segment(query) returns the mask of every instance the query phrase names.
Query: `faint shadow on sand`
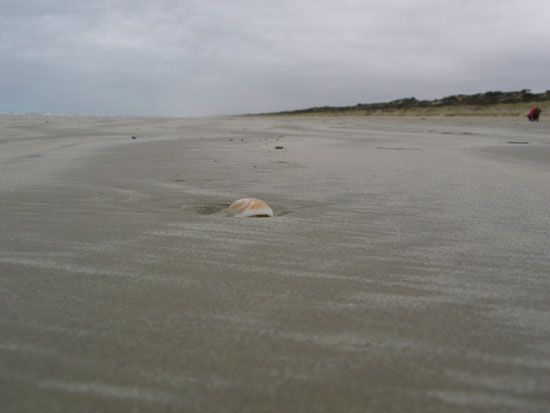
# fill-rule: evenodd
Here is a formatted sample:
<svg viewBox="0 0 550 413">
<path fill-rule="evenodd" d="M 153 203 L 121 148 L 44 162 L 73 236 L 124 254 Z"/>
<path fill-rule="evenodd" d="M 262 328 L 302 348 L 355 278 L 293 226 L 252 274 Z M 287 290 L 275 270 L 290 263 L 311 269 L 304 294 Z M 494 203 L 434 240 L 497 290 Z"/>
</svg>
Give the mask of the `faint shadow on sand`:
<svg viewBox="0 0 550 413">
<path fill-rule="evenodd" d="M 227 216 L 226 211 L 232 201 L 230 202 L 218 202 L 204 203 L 193 205 L 183 205 L 183 209 L 185 213 L 189 213 L 197 215 L 202 215 L 206 216 L 217 215 Z M 277 205 L 270 204 L 274 212 L 275 217 L 282 216 L 292 213 L 294 209 Z"/>
</svg>

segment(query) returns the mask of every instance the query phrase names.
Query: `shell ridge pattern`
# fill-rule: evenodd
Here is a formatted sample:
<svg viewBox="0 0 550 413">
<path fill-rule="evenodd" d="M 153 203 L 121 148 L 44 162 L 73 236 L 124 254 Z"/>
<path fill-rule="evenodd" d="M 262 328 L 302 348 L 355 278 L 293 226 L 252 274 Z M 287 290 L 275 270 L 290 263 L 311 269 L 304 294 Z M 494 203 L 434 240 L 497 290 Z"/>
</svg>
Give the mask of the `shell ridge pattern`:
<svg viewBox="0 0 550 413">
<path fill-rule="evenodd" d="M 228 211 L 229 215 L 236 217 L 273 217 L 274 215 L 273 211 L 269 205 L 263 201 L 258 199 L 252 198 L 244 198 L 238 200 L 234 202 L 229 206 Z"/>
</svg>

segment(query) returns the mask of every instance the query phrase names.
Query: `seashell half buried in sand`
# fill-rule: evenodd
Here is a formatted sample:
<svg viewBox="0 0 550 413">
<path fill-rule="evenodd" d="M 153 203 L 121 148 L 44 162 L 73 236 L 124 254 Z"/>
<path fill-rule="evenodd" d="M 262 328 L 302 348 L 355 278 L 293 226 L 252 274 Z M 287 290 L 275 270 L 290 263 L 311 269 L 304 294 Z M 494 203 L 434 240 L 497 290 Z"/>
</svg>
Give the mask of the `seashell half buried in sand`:
<svg viewBox="0 0 550 413">
<path fill-rule="evenodd" d="M 258 199 L 252 198 L 244 198 L 236 201 L 232 203 L 229 207 L 227 211 L 230 216 L 237 217 L 274 217 L 273 209 L 263 201 Z"/>
</svg>

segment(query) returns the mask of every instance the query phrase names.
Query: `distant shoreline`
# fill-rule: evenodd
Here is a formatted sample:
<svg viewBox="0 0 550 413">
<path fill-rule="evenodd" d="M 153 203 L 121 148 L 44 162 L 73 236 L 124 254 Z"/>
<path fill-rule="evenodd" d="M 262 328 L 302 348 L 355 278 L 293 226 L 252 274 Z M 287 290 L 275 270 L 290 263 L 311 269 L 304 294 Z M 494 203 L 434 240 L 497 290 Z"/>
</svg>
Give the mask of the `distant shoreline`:
<svg viewBox="0 0 550 413">
<path fill-rule="evenodd" d="M 453 106 L 418 108 L 394 109 L 382 109 L 367 111 L 366 110 L 354 109 L 335 111 L 302 112 L 294 113 L 272 113 L 257 115 L 246 115 L 249 116 L 294 116 L 298 117 L 303 116 L 309 117 L 338 116 L 377 116 L 400 117 L 515 117 L 525 117 L 529 109 L 534 105 L 539 106 L 542 110 L 542 118 L 544 118 L 545 113 L 550 110 L 550 99 L 549 101 L 490 105 L 485 106 L 475 105 Z"/>
<path fill-rule="evenodd" d="M 542 93 L 532 93 L 527 89 L 511 92 L 488 92 L 471 95 L 455 95 L 433 100 L 418 100 L 414 97 L 395 100 L 388 102 L 360 104 L 353 106 L 327 106 L 279 112 L 256 114 L 260 115 L 327 115 L 360 116 L 480 116 L 484 117 L 493 116 L 502 116 L 511 117 L 524 116 L 532 106 L 537 105 L 545 112 L 545 108 L 550 107 L 550 90 Z"/>
</svg>

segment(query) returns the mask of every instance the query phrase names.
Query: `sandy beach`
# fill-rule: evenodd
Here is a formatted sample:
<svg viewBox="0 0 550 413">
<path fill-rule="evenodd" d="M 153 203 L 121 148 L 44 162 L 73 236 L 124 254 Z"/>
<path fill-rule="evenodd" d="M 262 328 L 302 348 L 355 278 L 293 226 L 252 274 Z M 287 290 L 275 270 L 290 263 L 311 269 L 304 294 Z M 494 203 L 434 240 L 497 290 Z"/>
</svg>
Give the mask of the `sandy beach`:
<svg viewBox="0 0 550 413">
<path fill-rule="evenodd" d="M 0 400 L 4 412 L 408 412 L 542 412 L 550 410 L 550 122 L 529 123 L 522 118 L 235 117 L 202 119 L 73 117 L 1 115 L 0 122 Z M 263 199 L 274 208 L 275 218 L 242 219 L 227 217 L 224 210 L 234 200 L 247 196 Z"/>
</svg>

